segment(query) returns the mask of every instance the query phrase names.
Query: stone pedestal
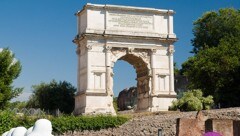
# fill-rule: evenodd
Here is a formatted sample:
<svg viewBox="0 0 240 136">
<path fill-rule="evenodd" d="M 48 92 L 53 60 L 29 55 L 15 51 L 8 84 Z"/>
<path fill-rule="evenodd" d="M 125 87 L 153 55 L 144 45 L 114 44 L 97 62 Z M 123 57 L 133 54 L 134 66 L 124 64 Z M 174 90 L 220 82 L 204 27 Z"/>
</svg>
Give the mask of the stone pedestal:
<svg viewBox="0 0 240 136">
<path fill-rule="evenodd" d="M 111 96 L 101 95 L 89 95 L 89 96 L 85 94 L 79 94 L 81 95 L 76 95 L 75 100 L 79 105 L 76 105 L 75 108 L 75 114 L 88 114 L 92 115 L 97 114 L 103 114 L 116 115 L 115 111 L 113 107 L 113 98 Z"/>
</svg>

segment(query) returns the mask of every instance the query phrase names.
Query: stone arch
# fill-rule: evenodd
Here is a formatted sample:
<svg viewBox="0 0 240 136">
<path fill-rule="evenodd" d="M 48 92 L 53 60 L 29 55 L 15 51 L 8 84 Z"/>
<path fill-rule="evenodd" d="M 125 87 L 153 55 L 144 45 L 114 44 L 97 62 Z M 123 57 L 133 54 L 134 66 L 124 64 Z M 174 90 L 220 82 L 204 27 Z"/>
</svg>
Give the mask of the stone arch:
<svg viewBox="0 0 240 136">
<path fill-rule="evenodd" d="M 137 77 L 136 76 L 137 84 L 137 95 L 138 99 L 137 106 L 137 110 L 147 110 L 149 107 L 149 97 L 151 88 L 150 71 L 151 73 L 150 60 L 150 54 L 149 50 L 137 49 L 131 49 L 113 48 L 112 51 L 112 64 L 111 66 L 113 70 L 113 68 L 115 63 L 119 60 L 123 60 L 127 62 L 131 65 L 133 66 L 136 71 Z"/>
<path fill-rule="evenodd" d="M 111 50 L 111 62 L 112 62 L 111 66 L 113 67 L 115 62 L 123 57 L 127 55 L 133 55 L 134 57 L 138 57 L 139 59 L 143 59 L 142 60 L 146 65 L 149 71 L 151 71 L 150 62 L 150 50 L 146 49 L 139 49 L 125 48 L 121 48 L 113 47 Z"/>
<path fill-rule="evenodd" d="M 120 59 L 127 61 L 135 67 L 137 74 L 137 85 L 139 92 L 138 111 L 162 111 L 166 111 L 171 104 L 172 100 L 175 100 L 176 96 L 174 89 L 174 75 L 173 58 L 174 48 L 173 43 L 178 40 L 173 30 L 173 17 L 174 11 L 172 10 L 151 9 L 147 8 L 132 7 L 105 5 L 86 4 L 82 10 L 76 13 L 78 20 L 78 33 L 73 41 L 77 45 L 78 65 L 78 91 L 75 98 L 75 114 L 96 114 L 100 113 L 116 115 L 112 105 L 113 97 L 113 93 L 112 89 L 113 85 L 113 71 L 114 63 Z M 91 20 L 97 20 L 94 22 Z"/>
</svg>

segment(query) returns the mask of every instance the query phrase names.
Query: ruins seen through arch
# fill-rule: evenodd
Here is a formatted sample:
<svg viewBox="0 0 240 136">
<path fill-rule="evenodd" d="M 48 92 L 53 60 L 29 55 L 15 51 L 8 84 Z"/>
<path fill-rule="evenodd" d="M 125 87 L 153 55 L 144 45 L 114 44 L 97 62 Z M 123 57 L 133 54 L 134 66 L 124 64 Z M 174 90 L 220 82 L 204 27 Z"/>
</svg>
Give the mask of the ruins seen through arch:
<svg viewBox="0 0 240 136">
<path fill-rule="evenodd" d="M 174 11 L 158 9 L 133 7 L 125 6 L 107 5 L 87 4 L 76 14 L 78 21 L 78 33 L 74 40 L 77 46 L 78 64 L 78 91 L 75 98 L 75 114 L 96 114 L 100 113 L 107 114 L 116 114 L 113 108 L 113 68 L 117 60 L 123 60 L 132 65 L 136 69 L 137 91 L 138 95 L 137 96 L 137 111 L 166 111 L 176 97 L 174 89 L 173 57 L 174 49 L 173 44 L 177 39 L 173 31 L 173 17 Z"/>
</svg>

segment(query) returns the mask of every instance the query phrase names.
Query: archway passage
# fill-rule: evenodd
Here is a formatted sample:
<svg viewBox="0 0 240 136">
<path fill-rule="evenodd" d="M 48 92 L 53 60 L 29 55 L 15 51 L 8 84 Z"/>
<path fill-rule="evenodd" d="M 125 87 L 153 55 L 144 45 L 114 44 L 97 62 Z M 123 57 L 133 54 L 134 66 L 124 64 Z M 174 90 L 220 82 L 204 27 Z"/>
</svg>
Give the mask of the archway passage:
<svg viewBox="0 0 240 136">
<path fill-rule="evenodd" d="M 135 69 L 136 73 L 137 87 L 137 110 L 145 110 L 149 108 L 149 92 L 150 88 L 149 79 L 149 70 L 146 63 L 142 60 L 143 59 L 132 54 L 127 54 L 118 59 L 119 60 L 123 60 L 127 62 L 132 65 Z"/>
<path fill-rule="evenodd" d="M 113 79 L 113 87 L 114 97 L 118 97 L 121 90 L 122 91 L 124 89 L 135 86 L 135 88 L 137 84 L 136 77 L 136 71 L 132 65 L 127 62 L 123 60 L 119 60 L 114 64 L 113 71 L 114 74 Z"/>
</svg>

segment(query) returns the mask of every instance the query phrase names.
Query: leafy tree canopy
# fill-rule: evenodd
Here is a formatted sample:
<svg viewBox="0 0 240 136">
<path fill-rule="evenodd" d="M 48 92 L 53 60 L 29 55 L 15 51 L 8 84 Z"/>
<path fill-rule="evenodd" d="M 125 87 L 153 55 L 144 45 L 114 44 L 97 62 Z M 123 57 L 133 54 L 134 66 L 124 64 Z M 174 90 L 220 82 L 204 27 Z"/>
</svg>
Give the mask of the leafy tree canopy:
<svg viewBox="0 0 240 136">
<path fill-rule="evenodd" d="M 221 9 L 217 12 L 213 11 L 205 13 L 204 15 L 194 22 L 194 26 L 193 31 L 194 38 L 192 40 L 193 47 L 194 47 L 192 52 L 196 54 L 197 53 L 201 50 L 203 49 L 203 50 L 207 48 L 216 47 L 219 45 L 221 39 L 224 38 L 231 36 L 235 37 L 240 35 L 240 10 L 236 10 L 232 8 L 224 8 L 226 9 Z"/>
<path fill-rule="evenodd" d="M 50 111 L 58 109 L 62 112 L 66 113 L 67 114 L 71 113 L 74 109 L 74 98 L 76 90 L 76 88 L 69 83 L 65 81 L 61 82 L 57 82 L 54 80 L 53 80 L 49 83 L 42 83 L 38 85 L 35 85 L 31 88 L 33 88 L 33 93 L 28 102 L 27 107 L 38 108 L 40 108 L 46 110 L 50 110 Z"/>
<path fill-rule="evenodd" d="M 18 61 L 13 57 L 15 57 L 13 53 L 7 48 L 5 48 L 0 50 L 0 109 L 5 109 L 9 103 L 9 101 L 13 98 L 17 96 L 21 93 L 23 89 L 21 88 L 15 88 L 12 86 L 13 80 L 17 78 L 19 75 L 21 71 L 21 66 L 20 61 Z"/>
<path fill-rule="evenodd" d="M 239 86 L 240 78 L 240 11 L 238 10 L 230 9 L 222 9 L 218 12 L 209 12 L 205 14 L 199 19 L 194 23 L 194 28 L 193 30 L 195 38 L 192 40 L 194 48 L 193 51 L 195 54 L 194 56 L 189 58 L 182 66 L 182 71 L 188 78 L 190 82 L 189 89 L 199 89 L 203 90 L 205 96 L 208 95 L 213 95 L 216 103 L 221 103 L 223 107 L 236 106 L 240 106 L 240 101 L 238 96 L 240 95 L 240 84 Z"/>
</svg>

